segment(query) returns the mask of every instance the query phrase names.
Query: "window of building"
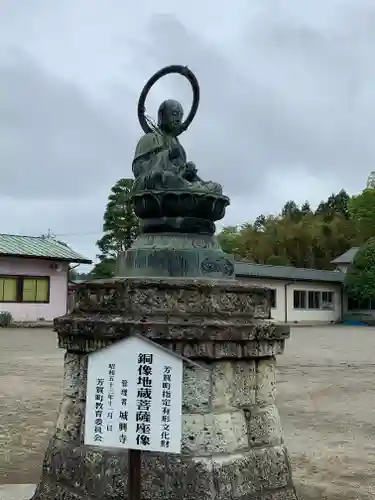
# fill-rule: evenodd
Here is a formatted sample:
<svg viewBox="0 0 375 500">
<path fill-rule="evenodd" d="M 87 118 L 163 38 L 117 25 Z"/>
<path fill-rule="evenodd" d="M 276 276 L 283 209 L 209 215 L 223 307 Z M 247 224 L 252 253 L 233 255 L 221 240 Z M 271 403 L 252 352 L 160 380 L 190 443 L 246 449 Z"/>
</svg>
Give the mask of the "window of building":
<svg viewBox="0 0 375 500">
<path fill-rule="evenodd" d="M 17 278 L 13 277 L 0 277 L 0 302 L 17 302 Z"/>
<path fill-rule="evenodd" d="M 334 310 L 334 291 L 304 290 L 294 290 L 294 308 L 297 309 L 329 310 Z"/>
<path fill-rule="evenodd" d="M 23 278 L 22 297 L 22 302 L 40 302 L 44 303 L 49 301 L 49 278 Z"/>
<path fill-rule="evenodd" d="M 304 290 L 294 290 L 294 308 L 297 309 L 305 309 L 306 307 L 306 291 Z"/>
<path fill-rule="evenodd" d="M 49 303 L 49 297 L 50 281 L 49 277 L 10 276 L 0 276 L 0 302 L 14 302 L 21 303 L 19 302 L 36 303 Z"/>
<path fill-rule="evenodd" d="M 321 305 L 323 310 L 333 310 L 334 308 L 334 295 L 332 291 L 323 291 L 322 294 Z"/>
<path fill-rule="evenodd" d="M 277 290 L 275 289 L 269 289 L 270 297 L 270 302 L 271 308 L 276 308 L 277 298 Z"/>
<path fill-rule="evenodd" d="M 321 299 L 320 301 L 321 296 L 321 292 L 319 291 L 308 291 L 308 308 L 311 309 L 320 309 L 321 303 Z"/>
</svg>

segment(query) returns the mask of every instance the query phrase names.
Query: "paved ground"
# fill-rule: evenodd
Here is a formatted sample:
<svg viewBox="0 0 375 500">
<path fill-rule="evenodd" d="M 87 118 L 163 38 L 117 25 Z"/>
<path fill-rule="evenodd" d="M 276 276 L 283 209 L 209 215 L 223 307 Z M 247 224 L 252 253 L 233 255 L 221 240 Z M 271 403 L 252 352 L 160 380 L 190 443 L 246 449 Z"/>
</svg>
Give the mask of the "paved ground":
<svg viewBox="0 0 375 500">
<path fill-rule="evenodd" d="M 0 448 L 0 483 L 34 483 L 38 480 L 44 449 L 53 430 L 56 421 L 57 411 L 61 395 L 63 360 L 63 351 L 57 348 L 56 334 L 48 329 L 22 329 L 6 330 L 0 329 Z"/>
<path fill-rule="evenodd" d="M 278 402 L 284 429 L 285 440 L 291 455 L 295 481 L 303 499 L 350 499 L 375 500 L 375 393 L 374 378 L 375 328 L 337 326 L 315 328 L 294 328 L 284 354 L 279 359 Z"/>
<path fill-rule="evenodd" d="M 292 460 L 295 482 L 301 497 L 307 500 L 373 500 L 375 496 L 375 399 L 374 377 L 375 328 L 328 327 L 322 328 L 305 328 L 299 327 L 292 330 L 292 339 L 287 343 L 286 353 L 279 358 L 278 402 L 284 427 L 285 438 Z M 0 460 L 0 483 L 37 483 L 44 449 L 53 430 L 61 392 L 62 352 L 57 349 L 55 336 L 50 330 L 0 330 Z M 0 500 L 6 497 L 0 487 Z"/>
<path fill-rule="evenodd" d="M 29 500 L 35 492 L 35 485 L 29 484 L 20 484 L 12 485 L 6 484 L 8 485 L 0 485 L 0 500 Z"/>
</svg>

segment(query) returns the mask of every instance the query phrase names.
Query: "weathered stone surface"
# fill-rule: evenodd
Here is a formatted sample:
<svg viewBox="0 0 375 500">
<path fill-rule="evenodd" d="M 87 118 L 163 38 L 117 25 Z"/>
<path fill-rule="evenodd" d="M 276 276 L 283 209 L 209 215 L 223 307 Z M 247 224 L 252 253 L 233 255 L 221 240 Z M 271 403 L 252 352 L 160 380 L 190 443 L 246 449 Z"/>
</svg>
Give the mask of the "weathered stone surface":
<svg viewBox="0 0 375 500">
<path fill-rule="evenodd" d="M 206 460 L 196 459 L 190 457 L 174 455 L 169 455 L 167 459 L 166 479 L 168 499 L 172 500 L 176 499 L 191 500 L 212 500 L 215 495 L 216 487 L 212 470 L 212 463 L 211 459 Z"/>
<path fill-rule="evenodd" d="M 273 356 L 283 352 L 285 340 L 289 335 L 288 328 L 265 319 L 270 315 L 268 295 L 264 289 L 233 281 L 224 281 L 195 279 L 185 280 L 161 280 L 133 278 L 119 278 L 115 279 L 95 281 L 84 285 L 81 289 L 76 308 L 71 315 L 64 316 L 55 320 L 55 327 L 59 336 L 59 346 L 71 352 L 92 352 L 129 335 L 142 335 L 191 359 L 211 360 L 218 359 L 250 359 Z"/>
<path fill-rule="evenodd" d="M 279 488 L 286 487 L 290 481 L 290 471 L 285 456 L 285 449 L 281 446 L 276 447 L 253 449 L 240 456 L 236 455 L 232 456 L 228 456 L 221 460 L 213 458 L 213 468 L 220 498 L 252 498 L 251 495 L 255 493 L 259 493 L 265 488 Z"/>
<path fill-rule="evenodd" d="M 66 396 L 77 398 L 83 401 L 85 400 L 85 390 L 87 374 L 87 355 L 78 355 L 74 353 L 66 352 L 64 359 L 64 374 L 63 391 Z"/>
<path fill-rule="evenodd" d="M 127 451 L 89 448 L 83 445 L 84 416 L 87 370 L 87 354 L 129 335 L 142 335 L 189 358 L 197 359 L 201 367 L 185 364 L 183 375 L 183 402 L 182 455 L 144 454 L 142 467 L 143 499 L 226 500 L 230 498 L 242 500 L 266 499 L 270 500 L 295 499 L 288 458 L 283 445 L 281 425 L 275 402 L 275 355 L 283 351 L 288 330 L 265 319 L 269 310 L 267 296 L 262 289 L 234 283 L 168 280 L 162 281 L 126 279 L 97 282 L 87 285 L 73 314 L 55 320 L 60 346 L 67 348 L 62 402 L 55 435 L 46 453 L 40 487 L 33 500 L 112 500 L 127 499 Z"/>
<path fill-rule="evenodd" d="M 254 446 L 279 445 L 282 443 L 282 430 L 279 413 L 277 408 L 274 404 L 263 407 L 259 406 L 255 406 L 245 412 L 246 419 L 248 423 L 248 433 L 250 437 L 251 443 Z"/>
<path fill-rule="evenodd" d="M 245 361 L 239 360 L 235 362 L 231 361 L 224 361 L 215 363 L 212 375 L 213 384 L 212 393 L 212 402 L 213 408 L 218 410 L 232 408 L 246 408 L 255 404 L 255 395 L 256 381 L 255 377 L 256 371 L 256 360 Z"/>
<path fill-rule="evenodd" d="M 210 411 L 210 398 L 212 379 L 212 370 L 209 365 L 201 363 L 204 369 L 202 369 L 193 365 L 185 363 L 183 369 L 183 412 L 188 414 L 197 412 L 198 413 L 204 413 Z"/>
<path fill-rule="evenodd" d="M 184 415 L 183 420 L 182 450 L 184 454 L 199 456 L 210 455 L 220 453 L 231 453 L 249 448 L 248 447 L 248 442 L 247 423 L 243 412 L 228 412 L 224 413 L 219 413 Z"/>
<path fill-rule="evenodd" d="M 275 400 L 276 392 L 276 360 L 273 356 L 272 358 L 262 359 L 257 360 L 256 378 L 256 382 L 255 401 L 257 405 L 268 404 Z"/>
<path fill-rule="evenodd" d="M 59 414 L 56 426 L 56 438 L 67 441 L 75 441 L 79 440 L 81 427 L 84 416 L 85 406 L 84 402 L 64 395 L 60 407 Z"/>
<path fill-rule="evenodd" d="M 39 485 L 35 493 L 33 498 L 37 498 L 41 500 L 52 500 L 50 499 L 59 500 L 80 500 L 83 498 L 80 493 L 77 493 L 71 490 L 69 486 L 57 483 L 50 483 L 46 481 Z M 85 496 L 85 500 L 94 500 L 95 497 Z"/>
<path fill-rule="evenodd" d="M 266 500 L 296 500 L 297 497 L 296 492 L 294 488 L 289 488 L 291 489 L 283 489 L 279 491 L 264 491 L 262 496 L 259 497 L 259 499 Z"/>
<path fill-rule="evenodd" d="M 263 288 L 233 280 L 183 279 L 164 280 L 149 278 L 114 278 L 105 280 L 97 280 L 85 283 L 79 287 L 77 306 L 75 312 L 84 312 L 94 314 L 101 313 L 124 316 L 129 313 L 133 313 L 137 318 L 156 316 L 159 312 L 162 317 L 168 311 L 168 315 L 174 315 L 178 318 L 186 314 L 213 314 L 212 319 L 215 319 L 215 313 L 219 313 L 218 317 L 223 320 L 231 314 L 239 317 L 249 313 L 253 319 L 259 318 L 266 319 L 270 317 L 270 308 L 268 302 L 268 294 Z M 57 319 L 57 324 L 63 324 L 62 318 Z"/>
</svg>

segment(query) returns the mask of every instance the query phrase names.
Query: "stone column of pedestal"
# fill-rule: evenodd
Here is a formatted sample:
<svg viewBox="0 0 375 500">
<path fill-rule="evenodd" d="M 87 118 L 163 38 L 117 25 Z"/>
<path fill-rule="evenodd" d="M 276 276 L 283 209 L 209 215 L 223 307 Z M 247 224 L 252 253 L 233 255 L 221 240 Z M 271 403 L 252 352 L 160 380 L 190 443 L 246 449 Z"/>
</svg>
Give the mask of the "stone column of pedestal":
<svg viewBox="0 0 375 500">
<path fill-rule="evenodd" d="M 144 453 L 142 476 L 142 499 L 220 500 L 239 499 L 291 500 L 296 498 L 286 449 L 284 444 L 278 411 L 275 402 L 275 356 L 283 351 L 285 340 L 289 335 L 288 328 L 270 323 L 268 299 L 264 290 L 234 281 L 122 279 L 88 283 L 82 289 L 77 307 L 72 314 L 55 320 L 60 346 L 66 349 L 64 394 L 56 431 L 45 456 L 42 477 L 33 500 L 126 499 L 127 452 L 83 446 L 84 409 L 87 368 L 87 354 L 132 334 L 140 334 L 201 364 L 202 368 L 185 364 L 183 382 L 183 430 L 181 455 Z"/>
</svg>

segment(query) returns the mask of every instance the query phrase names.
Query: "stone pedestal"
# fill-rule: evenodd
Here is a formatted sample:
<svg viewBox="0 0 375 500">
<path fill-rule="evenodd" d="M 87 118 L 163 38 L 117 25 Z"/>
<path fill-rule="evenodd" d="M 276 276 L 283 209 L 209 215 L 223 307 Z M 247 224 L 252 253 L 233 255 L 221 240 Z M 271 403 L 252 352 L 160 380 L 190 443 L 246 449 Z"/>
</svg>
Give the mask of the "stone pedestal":
<svg viewBox="0 0 375 500">
<path fill-rule="evenodd" d="M 60 347 L 66 349 L 65 361 L 64 392 L 55 434 L 46 452 L 41 479 L 33 500 L 81 500 L 85 499 L 118 500 L 127 498 L 127 452 L 83 446 L 84 411 L 87 369 L 87 354 L 132 334 L 140 334 L 205 366 L 207 370 L 185 364 L 183 381 L 183 430 L 181 455 L 144 453 L 142 469 L 142 496 L 144 500 L 166 499 L 203 500 L 256 499 L 279 500 L 296 498 L 286 449 L 284 445 L 279 415 L 275 402 L 275 357 L 283 352 L 285 341 L 289 335 L 289 328 L 269 322 L 270 311 L 267 293 L 262 289 L 232 280 L 118 278 L 88 283 L 81 289 L 77 306 L 73 313 L 55 321 Z"/>
<path fill-rule="evenodd" d="M 209 235 L 171 233 L 167 234 L 142 234 L 138 236 L 131 248 L 119 255 L 117 266 L 119 276 L 156 278 L 190 278 L 231 279 L 235 278 L 233 257 L 223 252 L 215 236 Z"/>
</svg>

